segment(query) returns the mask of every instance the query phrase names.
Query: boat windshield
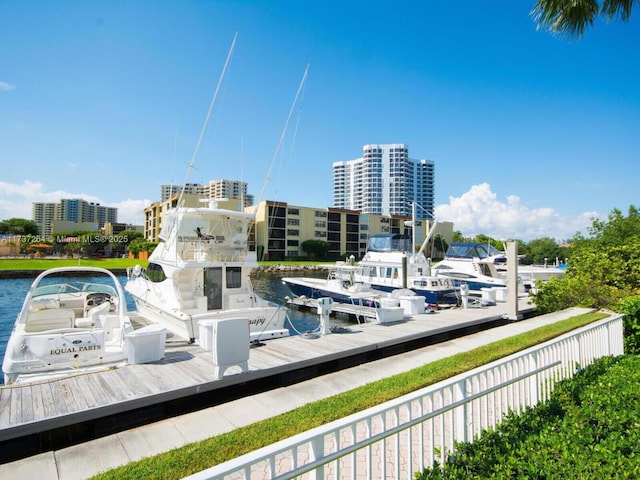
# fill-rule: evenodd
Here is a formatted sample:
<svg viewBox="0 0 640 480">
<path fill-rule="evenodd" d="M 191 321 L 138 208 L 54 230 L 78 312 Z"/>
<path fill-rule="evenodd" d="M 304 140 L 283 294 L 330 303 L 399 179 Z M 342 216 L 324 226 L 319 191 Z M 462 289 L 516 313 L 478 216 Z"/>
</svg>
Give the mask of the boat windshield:
<svg viewBox="0 0 640 480">
<path fill-rule="evenodd" d="M 377 252 L 390 252 L 392 251 L 407 252 L 411 250 L 411 242 L 409 238 L 403 235 L 397 234 L 382 234 L 380 235 L 371 235 L 368 244 L 368 251 Z"/>
<path fill-rule="evenodd" d="M 36 287 L 33 293 L 33 298 L 45 295 L 85 292 L 98 292 L 107 293 L 113 296 L 117 295 L 115 288 L 109 284 L 100 283 L 102 279 L 92 278 L 90 282 L 80 280 L 77 278 L 46 278 Z"/>
<path fill-rule="evenodd" d="M 498 251 L 496 248 L 489 244 L 481 243 L 452 243 L 447 252 L 446 256 L 452 258 L 477 258 L 481 259 L 498 255 L 502 255 L 502 252 Z"/>
<path fill-rule="evenodd" d="M 207 240 L 222 243 L 235 240 L 241 236 L 246 236 L 252 219 L 246 215 L 235 212 L 224 214 L 217 212 L 209 212 L 203 209 L 192 209 L 183 211 L 172 210 L 167 215 L 167 220 L 159 236 L 167 242 L 174 234 L 181 241 Z"/>
</svg>

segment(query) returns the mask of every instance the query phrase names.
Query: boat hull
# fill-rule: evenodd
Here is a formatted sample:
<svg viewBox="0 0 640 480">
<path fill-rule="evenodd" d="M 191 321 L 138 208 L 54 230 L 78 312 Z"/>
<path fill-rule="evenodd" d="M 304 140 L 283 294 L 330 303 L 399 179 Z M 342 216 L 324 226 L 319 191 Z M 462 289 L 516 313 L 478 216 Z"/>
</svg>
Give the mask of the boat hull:
<svg viewBox="0 0 640 480">
<path fill-rule="evenodd" d="M 3 367 L 5 384 L 15 383 L 18 379 L 32 377 L 36 375 L 76 373 L 88 369 L 108 366 L 120 363 L 126 363 L 128 358 L 127 351 L 124 345 L 113 347 L 106 345 L 104 339 L 104 332 L 100 331 L 70 331 L 66 332 L 46 332 L 35 334 L 15 335 L 8 344 L 5 355 L 6 361 Z"/>
<path fill-rule="evenodd" d="M 296 277 L 294 278 L 283 278 L 282 281 L 288 288 L 294 296 L 314 299 L 325 298 L 331 298 L 334 302 L 359 304 L 362 303 L 373 303 L 380 294 L 375 291 L 356 291 L 350 292 L 346 290 L 338 290 L 330 288 L 328 284 L 317 279 L 306 279 L 303 277 Z"/>
<path fill-rule="evenodd" d="M 412 291 L 418 296 L 421 296 L 425 298 L 425 303 L 431 306 L 446 305 L 452 306 L 460 304 L 459 289 L 455 288 L 450 288 L 438 290 L 420 288 L 413 286 L 408 289 Z M 372 284 L 372 288 L 386 293 L 391 293 L 399 288 L 399 287 L 382 284 Z"/>
</svg>

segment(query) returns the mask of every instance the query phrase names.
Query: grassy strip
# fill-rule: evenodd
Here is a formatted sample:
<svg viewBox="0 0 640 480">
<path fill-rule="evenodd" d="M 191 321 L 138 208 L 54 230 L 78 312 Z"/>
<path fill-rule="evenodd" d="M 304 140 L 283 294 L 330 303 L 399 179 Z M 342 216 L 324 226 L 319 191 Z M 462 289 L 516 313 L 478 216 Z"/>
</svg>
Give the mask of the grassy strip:
<svg viewBox="0 0 640 480">
<path fill-rule="evenodd" d="M 0 259 L 0 270 L 22 271 L 33 270 L 46 270 L 50 268 L 73 266 L 84 266 L 99 267 L 107 269 L 124 269 L 139 264 L 145 268 L 149 261 L 126 258 L 92 258 L 72 259 L 67 258 L 53 259 L 35 259 L 26 258 L 24 259 Z"/>
<path fill-rule="evenodd" d="M 608 316 L 602 313 L 589 313 L 568 319 L 480 347 L 471 351 L 454 355 L 390 378 L 380 380 L 326 399 L 311 403 L 297 409 L 203 441 L 191 444 L 99 474 L 93 478 L 98 480 L 131 479 L 178 479 L 305 431 L 380 404 L 538 344 Z"/>
</svg>

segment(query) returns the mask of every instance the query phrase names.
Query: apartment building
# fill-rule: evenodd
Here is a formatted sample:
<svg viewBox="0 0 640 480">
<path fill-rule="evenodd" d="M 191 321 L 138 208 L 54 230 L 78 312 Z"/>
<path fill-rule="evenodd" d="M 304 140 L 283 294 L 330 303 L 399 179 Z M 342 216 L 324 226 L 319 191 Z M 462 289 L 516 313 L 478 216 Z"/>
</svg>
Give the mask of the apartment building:
<svg viewBox="0 0 640 480">
<path fill-rule="evenodd" d="M 375 144 L 363 146 L 363 154 L 361 158 L 333 163 L 333 207 L 360 211 L 364 214 L 411 216 L 413 202 L 417 203 L 416 217 L 420 219 L 432 218 L 434 207 L 434 162 L 426 159 L 416 160 L 409 158 L 409 149 L 407 144 Z"/>
<path fill-rule="evenodd" d="M 45 237 L 50 237 L 54 231 L 54 225 L 58 225 L 57 230 L 64 228 L 75 230 L 85 229 L 89 225 L 96 229 L 103 228 L 106 223 L 117 223 L 118 208 L 103 206 L 97 203 L 90 202 L 80 199 L 63 199 L 56 203 L 46 202 L 32 202 L 32 220 L 38 225 L 38 235 Z"/>
<path fill-rule="evenodd" d="M 183 185 L 161 185 L 161 202 L 164 202 L 170 199 L 172 196 L 181 194 L 182 189 L 184 194 L 195 195 L 203 195 L 203 187 L 201 184 L 193 183 L 188 183 Z"/>
<path fill-rule="evenodd" d="M 250 246 L 255 249 L 260 260 L 278 261 L 307 255 L 302 248 L 302 242 L 312 239 L 327 241 L 329 248 L 329 255 L 335 258 L 352 255 L 359 259 L 365 254 L 370 234 L 389 233 L 403 234 L 413 238 L 413 225 L 410 216 L 366 214 L 354 210 L 331 207 L 325 209 L 290 205 L 284 202 L 262 201 L 257 206 L 245 209 L 256 213 L 256 223 L 250 239 Z M 453 236 L 453 225 L 450 221 L 437 224 L 436 231 L 447 243 L 451 243 Z M 432 223 L 424 220 L 416 220 L 416 243 L 420 245 Z"/>
<path fill-rule="evenodd" d="M 34 202 L 32 205 L 32 220 L 36 223 L 38 230 L 38 235 L 45 238 L 48 238 L 52 236 L 53 223 L 56 218 L 56 203 L 46 202 Z"/>
<path fill-rule="evenodd" d="M 242 199 L 245 207 L 253 205 L 254 200 L 254 196 L 248 193 L 248 183 L 235 180 L 227 180 L 221 179 L 219 180 L 211 180 L 206 184 L 188 183 L 183 186 L 179 185 L 161 185 L 161 202 L 165 202 L 174 196 L 179 196 L 183 189 L 183 194 L 200 196 L 204 198 L 217 198 Z"/>
</svg>

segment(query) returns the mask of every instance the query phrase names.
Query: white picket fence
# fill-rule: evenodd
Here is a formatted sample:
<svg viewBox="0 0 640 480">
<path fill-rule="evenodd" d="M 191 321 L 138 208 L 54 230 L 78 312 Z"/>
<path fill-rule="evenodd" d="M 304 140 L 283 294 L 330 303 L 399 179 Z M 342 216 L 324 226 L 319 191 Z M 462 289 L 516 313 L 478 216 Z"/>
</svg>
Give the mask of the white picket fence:
<svg viewBox="0 0 640 480">
<path fill-rule="evenodd" d="M 584 367 L 600 357 L 623 354 L 623 323 L 621 314 L 598 321 L 537 346 L 386 403 L 313 429 L 190 476 L 189 480 L 228 479 L 260 480 L 265 479 L 412 479 L 415 472 L 432 465 L 437 458 L 442 463 L 458 441 L 471 441 L 485 429 L 496 426 L 508 411 L 518 412 L 548 398 L 556 382 L 572 376 L 578 367 Z"/>
</svg>

